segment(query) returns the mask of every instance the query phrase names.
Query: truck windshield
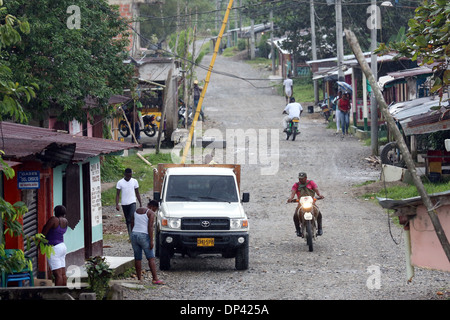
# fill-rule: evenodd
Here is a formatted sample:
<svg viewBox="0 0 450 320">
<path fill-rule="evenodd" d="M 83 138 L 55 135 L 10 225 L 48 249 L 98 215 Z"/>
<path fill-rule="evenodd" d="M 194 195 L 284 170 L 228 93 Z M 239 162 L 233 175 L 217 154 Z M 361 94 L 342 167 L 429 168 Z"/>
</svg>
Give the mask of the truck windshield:
<svg viewBox="0 0 450 320">
<path fill-rule="evenodd" d="M 167 189 L 166 201 L 191 201 L 214 202 L 238 202 L 238 195 L 234 178 L 233 176 L 183 175 L 173 175 L 169 177 Z"/>
</svg>

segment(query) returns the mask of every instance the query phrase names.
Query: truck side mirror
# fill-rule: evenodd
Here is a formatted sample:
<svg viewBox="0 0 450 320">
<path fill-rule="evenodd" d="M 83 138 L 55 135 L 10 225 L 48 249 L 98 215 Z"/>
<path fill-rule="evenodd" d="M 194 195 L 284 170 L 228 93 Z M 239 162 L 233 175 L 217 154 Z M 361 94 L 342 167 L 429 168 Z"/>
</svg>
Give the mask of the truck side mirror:
<svg viewBox="0 0 450 320">
<path fill-rule="evenodd" d="M 249 202 L 250 194 L 248 193 L 243 193 L 242 203 L 243 202 Z"/>
<path fill-rule="evenodd" d="M 156 191 L 153 193 L 153 198 L 154 200 L 159 202 L 161 200 L 161 196 L 160 192 Z"/>
</svg>

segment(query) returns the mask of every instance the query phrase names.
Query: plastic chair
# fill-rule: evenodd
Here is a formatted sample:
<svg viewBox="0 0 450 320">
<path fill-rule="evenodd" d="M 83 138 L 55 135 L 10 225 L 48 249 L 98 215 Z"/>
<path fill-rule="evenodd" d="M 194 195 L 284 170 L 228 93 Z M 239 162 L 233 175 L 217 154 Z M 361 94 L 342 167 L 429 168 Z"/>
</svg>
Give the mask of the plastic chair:
<svg viewBox="0 0 450 320">
<path fill-rule="evenodd" d="M 11 282 L 18 282 L 18 286 L 22 288 L 22 282 L 28 280 L 30 284 L 30 286 L 34 286 L 34 278 L 32 269 L 26 267 L 20 271 L 14 270 L 13 273 L 2 272 L 1 277 L 1 287 L 8 287 L 8 283 Z M 9 257 L 13 255 L 18 249 L 5 249 L 6 258 L 7 257 Z M 25 256 L 25 258 L 31 261 L 30 257 Z"/>
</svg>

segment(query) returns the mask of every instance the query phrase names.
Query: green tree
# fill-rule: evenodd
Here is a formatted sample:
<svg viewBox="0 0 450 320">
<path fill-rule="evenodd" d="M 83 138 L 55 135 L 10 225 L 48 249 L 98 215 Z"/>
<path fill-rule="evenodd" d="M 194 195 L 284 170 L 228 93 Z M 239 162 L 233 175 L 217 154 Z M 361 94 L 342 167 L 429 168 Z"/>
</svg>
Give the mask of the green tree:
<svg viewBox="0 0 450 320">
<path fill-rule="evenodd" d="M 9 56 L 6 51 L 9 47 L 20 45 L 22 39 L 21 34 L 26 34 L 30 32 L 29 26 L 26 20 L 19 19 L 8 13 L 7 9 L 3 5 L 3 1 L 0 0 L 0 109 L 0 121 L 6 118 L 12 118 L 22 122 L 26 120 L 25 114 L 20 102 L 24 100 L 29 102 L 34 95 L 34 91 L 35 83 L 30 87 L 21 85 L 13 80 L 13 75 L 11 69 L 7 66 Z M 23 251 L 19 250 L 15 252 L 12 256 L 7 257 L 4 248 L 4 235 L 18 236 L 23 234 L 23 228 L 20 221 L 23 216 L 28 210 L 25 204 L 21 201 L 11 204 L 0 197 L 0 272 L 12 272 L 12 270 L 20 270 L 26 267 L 32 268 L 30 261 L 25 258 Z M 52 252 L 52 247 L 46 245 L 47 241 L 42 234 L 38 234 L 32 239 L 40 248 L 42 253 L 47 254 Z M 8 180 L 13 178 L 15 174 L 14 170 L 8 166 L 1 156 L 4 154 L 0 149 L 0 169 Z"/>
<path fill-rule="evenodd" d="M 207 0 L 167 0 L 163 3 L 151 4 L 142 4 L 140 7 L 141 34 L 142 34 L 141 44 L 144 48 L 149 45 L 149 40 L 154 35 L 158 38 L 158 42 L 165 41 L 170 36 L 178 30 L 183 30 L 188 26 L 190 27 L 196 23 L 198 30 L 205 30 L 214 26 L 214 19 L 213 19 L 215 7 L 215 1 Z M 180 14 L 177 14 L 177 6 L 179 4 Z M 186 5 L 188 12 L 186 16 Z"/>
<path fill-rule="evenodd" d="M 30 86 L 20 84 L 14 80 L 15 78 L 8 62 L 10 55 L 7 51 L 7 49 L 21 42 L 22 39 L 21 34 L 28 34 L 30 30 L 28 22 L 25 20 L 19 19 L 8 13 L 7 8 L 3 6 L 3 1 L 0 0 L 0 19 L 2 22 L 0 26 L 0 113 L 0 121 L 4 119 L 13 119 L 20 122 L 24 122 L 27 120 L 22 105 L 23 102 L 29 102 L 35 95 L 34 89 L 38 87 L 36 83 L 30 83 Z"/>
<path fill-rule="evenodd" d="M 275 28 L 277 37 L 287 35 L 287 41 L 285 41 L 284 48 L 293 51 L 298 61 L 312 58 L 311 48 L 310 17 L 310 2 L 301 0 L 281 1 L 268 1 L 246 0 L 244 13 L 258 22 L 268 22 L 269 10 L 273 10 Z M 336 27 L 335 4 L 329 5 L 327 1 L 314 1 L 317 55 L 321 59 L 336 56 Z M 369 16 L 367 10 L 371 1 L 342 1 L 342 20 L 343 28 L 351 29 L 358 37 L 361 46 L 365 51 L 370 49 L 370 31 L 367 27 L 367 20 Z M 413 16 L 413 12 L 408 6 L 416 5 L 417 1 L 401 0 L 402 4 L 407 7 L 399 6 L 392 8 L 379 7 L 382 21 L 382 28 L 378 33 L 379 39 L 387 39 L 397 34 L 400 28 L 407 25 L 408 19 Z M 344 44 L 345 53 L 350 53 L 351 49 Z"/>
<path fill-rule="evenodd" d="M 409 28 L 406 37 L 406 41 L 396 42 L 392 42 L 387 45 L 382 43 L 377 51 L 381 53 L 393 50 L 398 51 L 398 57 L 408 57 L 415 61 L 419 61 L 423 64 L 436 64 L 433 68 L 434 74 L 433 78 L 434 84 L 431 91 L 439 94 L 442 101 L 442 94 L 444 90 L 450 83 L 450 70 L 448 70 L 450 54 L 450 3 L 446 0 L 439 0 L 429 1 L 425 0 L 422 6 L 416 9 L 414 18 L 410 19 L 408 23 Z"/>
<path fill-rule="evenodd" d="M 12 0 L 6 4 L 9 12 L 17 16 L 26 16 L 30 27 L 30 32 L 22 36 L 21 44 L 8 49 L 8 62 L 14 76 L 21 84 L 33 79 L 39 84 L 40 89 L 35 99 L 31 100 L 25 107 L 33 119 L 40 120 L 46 119 L 50 113 L 56 114 L 63 122 L 74 118 L 80 121 L 84 120 L 85 113 L 82 108 L 85 104 L 84 99 L 89 96 L 98 100 L 99 107 L 91 110 L 91 114 L 109 114 L 107 102 L 111 95 L 122 93 L 124 88 L 131 86 L 132 65 L 123 63 L 127 56 L 127 47 L 129 43 L 127 35 L 128 23 L 120 17 L 118 9 L 108 5 L 107 1 L 103 0 L 94 1 L 90 0 L 42 0 L 38 1 Z"/>
</svg>

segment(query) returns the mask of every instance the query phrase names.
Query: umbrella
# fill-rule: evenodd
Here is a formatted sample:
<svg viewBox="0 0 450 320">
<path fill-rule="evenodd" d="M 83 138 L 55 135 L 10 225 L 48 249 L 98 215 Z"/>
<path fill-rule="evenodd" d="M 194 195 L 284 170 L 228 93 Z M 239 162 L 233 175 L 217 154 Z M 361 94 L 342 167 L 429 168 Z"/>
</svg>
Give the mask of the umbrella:
<svg viewBox="0 0 450 320">
<path fill-rule="evenodd" d="M 338 86 L 340 91 L 352 93 L 352 89 L 351 85 L 348 84 L 348 83 L 341 81 L 337 81 Z"/>
</svg>

